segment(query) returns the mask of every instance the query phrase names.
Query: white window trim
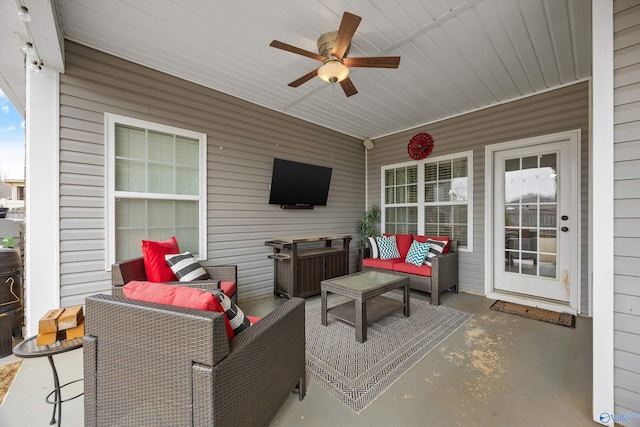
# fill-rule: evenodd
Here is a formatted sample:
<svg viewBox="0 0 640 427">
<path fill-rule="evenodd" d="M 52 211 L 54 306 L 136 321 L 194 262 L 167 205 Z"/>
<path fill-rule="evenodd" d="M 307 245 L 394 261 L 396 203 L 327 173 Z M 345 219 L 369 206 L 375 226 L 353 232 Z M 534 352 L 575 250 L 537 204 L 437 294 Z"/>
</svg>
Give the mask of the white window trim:
<svg viewBox="0 0 640 427">
<path fill-rule="evenodd" d="M 459 251 L 468 252 L 473 252 L 473 224 L 474 220 L 473 203 L 473 150 L 449 154 L 417 161 L 411 161 L 381 166 L 380 184 L 381 192 L 380 196 L 381 216 L 381 228 L 383 233 L 385 232 L 386 214 L 385 209 L 386 205 L 385 200 L 385 170 L 417 165 L 418 197 L 417 203 L 403 203 L 393 204 L 394 207 L 408 207 L 417 205 L 418 209 L 418 234 L 424 235 L 424 206 L 426 206 L 424 199 L 424 164 L 434 162 L 450 160 L 456 158 L 467 157 L 468 186 L 468 194 L 467 207 L 468 211 L 467 228 L 467 246 L 459 246 Z M 441 203 L 444 205 L 459 204 L 452 202 L 450 203 Z"/>
<path fill-rule="evenodd" d="M 111 271 L 111 265 L 115 263 L 115 232 L 116 228 L 115 220 L 115 128 L 118 124 L 187 137 L 199 140 L 199 197 L 195 198 L 199 203 L 199 260 L 206 260 L 207 254 L 207 160 L 207 134 L 148 121 L 128 117 L 109 113 L 105 113 L 104 125 L 105 143 L 105 158 L 106 184 L 105 188 L 106 208 L 106 219 L 105 236 L 106 248 L 105 271 Z M 184 200 L 195 200 L 192 196 L 175 195 L 171 199 Z M 156 195 L 145 195 L 145 199 L 163 199 L 164 197 Z"/>
</svg>

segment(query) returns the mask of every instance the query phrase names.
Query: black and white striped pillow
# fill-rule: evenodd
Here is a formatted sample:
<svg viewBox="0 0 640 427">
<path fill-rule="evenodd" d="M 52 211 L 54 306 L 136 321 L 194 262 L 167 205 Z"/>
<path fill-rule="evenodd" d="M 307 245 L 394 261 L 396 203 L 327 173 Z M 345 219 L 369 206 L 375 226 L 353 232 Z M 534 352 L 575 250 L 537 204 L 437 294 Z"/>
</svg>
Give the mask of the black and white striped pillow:
<svg viewBox="0 0 640 427">
<path fill-rule="evenodd" d="M 447 242 L 428 239 L 426 242 L 429 246 L 429 252 L 428 252 L 424 262 L 425 265 L 431 266 L 431 259 L 439 255 L 441 255 Z"/>
<path fill-rule="evenodd" d="M 223 308 L 235 336 L 236 336 L 241 332 L 248 328 L 252 325 L 251 321 L 245 315 L 241 309 L 221 290 L 211 290 L 210 292 L 215 295 Z"/>
<path fill-rule="evenodd" d="M 210 279 L 209 275 L 206 271 L 194 257 L 189 251 L 179 254 L 173 254 L 165 255 L 165 260 L 180 282 L 188 282 L 196 280 L 203 280 Z"/>
<path fill-rule="evenodd" d="M 370 252 L 370 258 L 379 258 L 379 250 L 377 242 L 376 237 L 368 237 Z"/>
</svg>

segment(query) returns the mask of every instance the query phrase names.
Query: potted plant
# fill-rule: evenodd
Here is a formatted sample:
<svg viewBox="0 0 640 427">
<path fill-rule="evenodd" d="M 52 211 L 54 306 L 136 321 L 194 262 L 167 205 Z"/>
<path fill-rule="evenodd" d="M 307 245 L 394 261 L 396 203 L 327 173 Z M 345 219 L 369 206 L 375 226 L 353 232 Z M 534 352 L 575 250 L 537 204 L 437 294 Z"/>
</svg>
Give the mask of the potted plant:
<svg viewBox="0 0 640 427">
<path fill-rule="evenodd" d="M 363 214 L 358 223 L 358 231 L 360 238 L 360 246 L 358 259 L 356 261 L 356 270 L 360 272 L 360 260 L 365 256 L 364 252 L 368 249 L 369 237 L 378 236 L 375 227 L 380 219 L 380 210 L 378 206 L 374 204 Z"/>
<path fill-rule="evenodd" d="M 359 221 L 358 226 L 358 230 L 361 242 L 360 243 L 361 247 L 366 247 L 368 244 L 368 237 L 376 236 L 375 225 L 379 222 L 380 218 L 380 210 L 378 206 L 374 204 L 363 214 Z"/>
</svg>

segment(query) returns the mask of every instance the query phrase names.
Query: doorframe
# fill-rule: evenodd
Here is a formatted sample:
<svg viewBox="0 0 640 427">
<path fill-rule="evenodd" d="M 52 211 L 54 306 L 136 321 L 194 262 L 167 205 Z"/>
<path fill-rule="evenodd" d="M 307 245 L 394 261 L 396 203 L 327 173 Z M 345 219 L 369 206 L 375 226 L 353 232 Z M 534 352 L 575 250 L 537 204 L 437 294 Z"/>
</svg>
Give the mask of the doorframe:
<svg viewBox="0 0 640 427">
<path fill-rule="evenodd" d="M 581 129 L 567 131 L 499 143 L 485 146 L 485 255 L 484 259 L 485 265 L 485 294 L 489 298 L 533 306 L 553 311 L 568 312 L 572 314 L 579 314 L 581 310 L 580 304 L 581 298 L 581 244 L 582 240 L 581 219 L 581 182 L 580 178 L 581 164 L 580 150 L 581 140 Z M 575 254 L 571 254 L 576 264 L 576 280 L 572 287 L 569 305 L 503 292 L 495 290 L 493 285 L 495 244 L 494 239 L 494 225 L 492 220 L 494 213 L 494 188 L 493 175 L 494 171 L 493 158 L 495 152 L 510 149 L 514 149 L 548 142 L 552 140 L 563 140 L 568 139 L 574 141 L 573 159 L 570 163 L 570 171 L 575 181 L 577 219 L 576 217 L 577 242 L 575 250 Z"/>
</svg>

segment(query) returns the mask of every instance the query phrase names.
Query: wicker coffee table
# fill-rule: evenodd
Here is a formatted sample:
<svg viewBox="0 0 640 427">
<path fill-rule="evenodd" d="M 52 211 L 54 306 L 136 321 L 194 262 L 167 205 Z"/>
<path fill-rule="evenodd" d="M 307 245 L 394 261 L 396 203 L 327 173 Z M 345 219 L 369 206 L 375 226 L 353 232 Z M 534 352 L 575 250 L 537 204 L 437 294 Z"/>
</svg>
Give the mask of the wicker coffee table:
<svg viewBox="0 0 640 427">
<path fill-rule="evenodd" d="M 391 273 L 369 270 L 345 276 L 338 277 L 321 282 L 321 324 L 327 327 L 327 319 L 328 315 L 355 326 L 355 333 L 357 342 L 365 342 L 367 338 L 367 325 L 376 321 L 402 308 L 405 318 L 410 316 L 410 290 L 408 277 L 395 275 Z M 349 298 L 352 300 L 329 309 L 327 305 L 327 296 L 329 292 L 341 295 Z M 398 288 L 404 288 L 404 295 L 403 302 L 382 296 L 385 293 Z"/>
</svg>

